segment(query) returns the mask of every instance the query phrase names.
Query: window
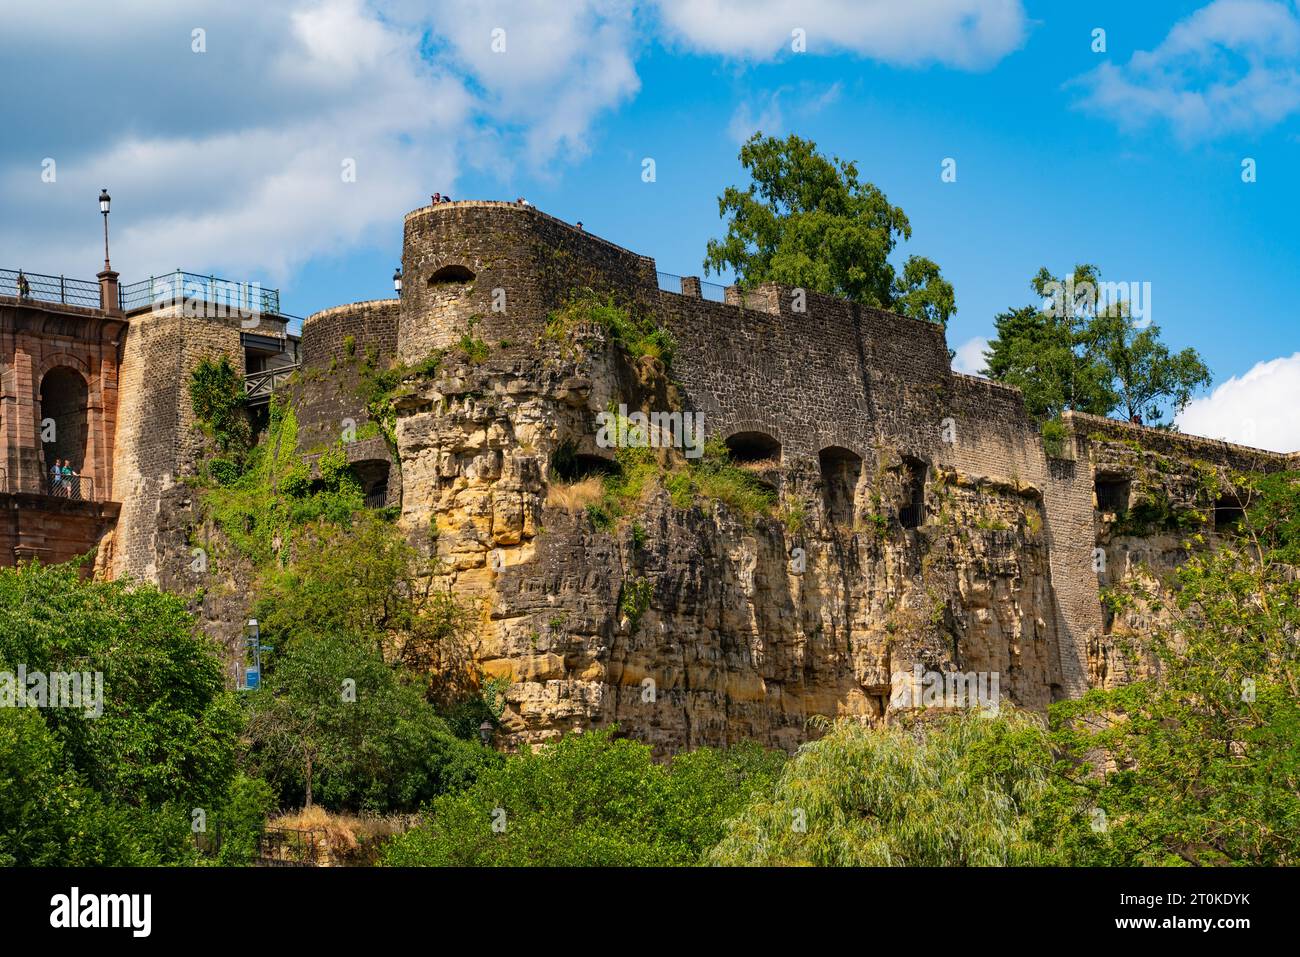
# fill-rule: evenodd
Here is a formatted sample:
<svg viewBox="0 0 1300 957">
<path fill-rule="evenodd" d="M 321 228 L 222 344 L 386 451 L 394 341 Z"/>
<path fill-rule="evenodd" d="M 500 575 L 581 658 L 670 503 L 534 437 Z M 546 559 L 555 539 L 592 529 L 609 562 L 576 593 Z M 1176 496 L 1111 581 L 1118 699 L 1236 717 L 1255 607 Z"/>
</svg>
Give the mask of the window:
<svg viewBox="0 0 1300 957">
<path fill-rule="evenodd" d="M 428 280 L 429 285 L 462 284 L 474 280 L 476 274 L 467 267 L 462 265 L 448 265 L 442 267 L 433 273 Z"/>
<path fill-rule="evenodd" d="M 45 374 L 40 387 L 40 417 L 38 437 L 43 445 L 46 477 L 56 461 L 70 463 L 70 469 L 80 477 L 87 468 L 86 456 L 88 437 L 88 384 L 79 372 L 69 367 L 56 367 Z M 60 486 L 64 493 L 78 495 L 83 491 L 80 486 L 89 484 L 89 477 L 84 482 L 67 480 Z M 52 428 L 47 430 L 41 423 L 45 420 L 52 420 Z"/>
<path fill-rule="evenodd" d="M 1226 495 L 1221 497 L 1216 501 L 1214 511 L 1214 524 L 1216 532 L 1234 532 L 1246 515 L 1241 502 L 1235 495 Z"/>
<path fill-rule="evenodd" d="M 737 432 L 725 440 L 732 462 L 760 467 L 775 467 L 780 464 L 781 452 L 781 444 L 774 438 L 763 432 Z"/>
<path fill-rule="evenodd" d="M 1131 481 L 1125 477 L 1102 474 L 1096 477 L 1095 484 L 1095 497 L 1097 511 L 1121 515 L 1128 511 Z"/>
</svg>

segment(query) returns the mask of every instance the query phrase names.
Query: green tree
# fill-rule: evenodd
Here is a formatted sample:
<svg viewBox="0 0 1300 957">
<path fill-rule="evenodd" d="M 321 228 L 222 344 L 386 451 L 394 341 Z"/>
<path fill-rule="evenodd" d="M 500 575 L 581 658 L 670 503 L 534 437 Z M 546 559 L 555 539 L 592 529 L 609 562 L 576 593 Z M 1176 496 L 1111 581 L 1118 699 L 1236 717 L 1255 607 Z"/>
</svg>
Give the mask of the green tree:
<svg viewBox="0 0 1300 957">
<path fill-rule="evenodd" d="M 411 809 L 441 792 L 466 786 L 496 755 L 478 744 L 456 738 L 414 685 L 401 682 L 398 670 L 388 664 L 373 646 L 351 635 L 337 634 L 299 639 L 278 655 L 261 688 L 247 694 L 250 710 L 247 726 L 247 763 L 279 788 L 283 802 L 313 805 L 317 799 L 331 809 L 389 811 Z"/>
<path fill-rule="evenodd" d="M 1048 863 L 1051 857 L 1036 832 L 1033 810 L 1050 790 L 1051 753 L 1046 732 L 1037 718 L 1004 711 L 998 715 L 970 712 L 933 716 L 917 715 L 890 726 L 870 727 L 849 719 L 834 723 L 826 736 L 803 747 L 769 794 L 758 798 L 727 824 L 727 834 L 709 855 L 710 862 L 723 865 L 918 866 L 969 865 L 1020 865 Z"/>
<path fill-rule="evenodd" d="M 1080 291 L 1096 285 L 1096 270 L 1085 264 L 1064 280 L 1052 276 L 1043 268 L 1030 285 L 1043 298 L 1054 295 L 1051 309 L 1031 306 L 1005 311 L 994 318 L 997 334 L 986 353 L 986 374 L 1022 390 L 1028 412 L 1040 421 L 1055 418 L 1065 411 L 1076 411 L 1105 416 L 1115 404 L 1117 398 L 1111 387 L 1109 369 L 1089 346 L 1088 326 L 1092 319 L 1094 301 Z"/>
<path fill-rule="evenodd" d="M 1150 324 L 1138 329 L 1129 302 L 1110 298 L 1095 266 L 1083 264 L 1066 278 L 1055 277 L 1042 267 L 1030 286 L 1047 304 L 1011 309 L 994 317 L 997 334 L 986 352 L 986 373 L 992 378 L 1015 386 L 1023 391 L 1028 412 L 1039 420 L 1054 419 L 1066 410 L 1105 416 L 1119 410 L 1127 418 L 1140 413 L 1148 424 L 1161 425 L 1165 410 L 1175 413 L 1187 403 L 1196 389 L 1210 384 L 1211 376 L 1195 350 L 1189 348 L 1173 355 L 1159 339 L 1160 329 Z"/>
<path fill-rule="evenodd" d="M 95 675 L 102 675 L 102 712 L 92 699 L 86 708 L 0 709 L 0 859 L 22 864 L 98 865 L 196 863 L 197 848 L 190 827 L 194 809 L 212 812 L 227 802 L 235 772 L 238 708 L 232 694 L 225 691 L 216 647 L 196 632 L 182 600 L 147 585 L 125 582 L 93 582 L 82 578 L 78 565 L 44 566 L 34 563 L 0 570 L 0 670 L 12 675 L 21 664 L 28 673 L 78 672 L 92 675 L 81 693 L 94 700 Z"/>
<path fill-rule="evenodd" d="M 424 823 L 391 842 L 383 860 L 389 866 L 658 866 L 694 864 L 721 837 L 723 821 L 752 795 L 770 787 L 784 756 L 751 745 L 722 752 L 705 749 L 676 756 L 667 766 L 653 762 L 649 746 L 600 731 L 568 736 L 534 751 L 524 750 L 484 773 L 468 790 L 436 799 L 424 811 Z"/>
<path fill-rule="evenodd" d="M 1067 862 L 1085 864 L 1300 865 L 1300 580 L 1285 559 L 1294 555 L 1296 514 L 1300 513 L 1300 473 L 1293 472 L 1258 483 L 1240 535 L 1210 550 L 1199 534 L 1189 544 L 1197 549 L 1175 572 L 1170 593 L 1134 583 L 1109 596 L 1119 610 L 1136 604 L 1149 629 L 1117 633 L 1118 646 L 1136 680 L 1114 690 L 1094 690 L 1079 700 L 1053 705 L 1054 745 L 1064 756 L 1061 775 L 1074 783 L 1075 793 L 1056 803 L 1051 827 Z"/>
<path fill-rule="evenodd" d="M 726 237 L 709 241 L 704 262 L 705 272 L 733 270 L 742 286 L 771 281 L 848 298 L 867 306 L 903 310 L 905 315 L 943 323 L 955 310 L 953 291 L 932 261 L 912 256 L 899 278 L 888 259 L 899 238 L 910 239 L 911 227 L 901 208 L 892 205 L 874 184 L 859 182 L 856 164 L 821 155 L 813 142 L 792 135 L 784 140 L 756 133 L 741 147 L 739 159 L 753 180 L 748 188 L 728 187 L 719 199 L 719 214 L 729 222 Z"/>
<path fill-rule="evenodd" d="M 955 295 L 952 285 L 941 277 L 939 266 L 927 257 L 911 256 L 905 263 L 902 275 L 895 279 L 892 287 L 893 297 L 892 309 L 905 316 L 945 326 L 949 318 L 956 312 Z"/>
<path fill-rule="evenodd" d="M 1153 323 L 1139 329 L 1134 325 L 1126 308 L 1099 314 L 1088 329 L 1095 350 L 1111 375 L 1113 388 L 1117 397 L 1116 407 L 1128 417 L 1141 416 L 1148 425 L 1161 425 L 1165 408 L 1174 416 L 1184 408 L 1198 388 L 1208 387 L 1212 380 L 1211 374 L 1195 350 L 1189 347 L 1174 355 L 1159 339 L 1161 329 Z"/>
</svg>

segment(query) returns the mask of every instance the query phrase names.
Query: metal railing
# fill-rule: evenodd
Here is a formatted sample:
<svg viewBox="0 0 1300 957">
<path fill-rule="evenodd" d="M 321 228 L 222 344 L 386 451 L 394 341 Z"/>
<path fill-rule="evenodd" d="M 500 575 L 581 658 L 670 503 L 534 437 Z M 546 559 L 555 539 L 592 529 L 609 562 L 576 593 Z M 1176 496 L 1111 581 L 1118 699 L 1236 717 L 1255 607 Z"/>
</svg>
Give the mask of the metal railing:
<svg viewBox="0 0 1300 957">
<path fill-rule="evenodd" d="M 178 269 L 173 273 L 122 286 L 120 290 L 120 303 L 123 311 L 128 312 L 147 307 L 192 304 L 215 307 L 228 313 L 243 316 L 280 315 L 280 298 L 278 289 L 264 288 L 258 283 L 241 282 L 186 272 Z"/>
<path fill-rule="evenodd" d="M 269 401 L 273 392 L 277 389 L 283 387 L 294 373 L 299 369 L 299 365 L 286 365 L 258 372 L 246 373 L 244 380 L 246 402 L 253 404 L 258 404 Z"/>
<path fill-rule="evenodd" d="M 101 307 L 100 284 L 96 281 L 73 279 L 62 276 L 53 276 L 16 270 L 0 269 L 0 295 L 22 300 L 80 306 L 97 309 Z M 19 281 L 20 276 L 26 280 L 26 289 Z"/>
<path fill-rule="evenodd" d="M 696 277 L 685 277 L 688 281 L 698 283 L 701 298 L 717 302 L 726 302 L 725 293 L 726 287 L 720 284 L 704 281 Z M 658 286 L 661 290 L 687 296 L 687 286 L 682 277 L 678 275 L 659 271 L 657 275 Z"/>
<path fill-rule="evenodd" d="M 52 472 L 46 472 L 43 477 L 42 493 L 48 496 L 70 499 L 76 501 L 95 501 L 95 491 L 93 478 L 89 476 L 77 475 L 55 477 Z"/>
</svg>

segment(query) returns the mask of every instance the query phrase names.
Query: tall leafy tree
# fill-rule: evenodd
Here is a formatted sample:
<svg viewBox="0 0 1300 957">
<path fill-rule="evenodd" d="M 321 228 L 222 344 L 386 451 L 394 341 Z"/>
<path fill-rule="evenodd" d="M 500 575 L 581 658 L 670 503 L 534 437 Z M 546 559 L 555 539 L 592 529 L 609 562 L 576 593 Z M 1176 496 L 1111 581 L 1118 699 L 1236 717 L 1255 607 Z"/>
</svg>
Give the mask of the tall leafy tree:
<svg viewBox="0 0 1300 957">
<path fill-rule="evenodd" d="M 1174 415 L 1187 404 L 1196 390 L 1209 385 L 1213 377 L 1196 351 L 1190 347 L 1174 354 L 1159 340 L 1160 328 L 1152 323 L 1140 329 L 1133 324 L 1126 309 L 1107 312 L 1096 317 L 1089 330 L 1094 348 L 1112 377 L 1112 385 L 1117 397 L 1116 407 L 1128 417 L 1141 416 L 1147 424 L 1161 424 L 1165 406 Z"/>
<path fill-rule="evenodd" d="M 11 675 L 22 665 L 28 674 L 90 673 L 92 685 L 81 684 L 83 695 L 93 691 L 96 674 L 102 676 L 102 710 L 91 700 L 83 708 L 0 709 L 0 863 L 82 865 L 194 863 L 198 851 L 191 828 L 195 808 L 204 811 L 209 828 L 221 826 L 240 780 L 235 773 L 239 716 L 234 694 L 226 690 L 216 645 L 197 631 L 182 599 L 142 583 L 86 581 L 75 564 L 48 566 L 33 563 L 0 570 L 0 671 Z M 261 820 L 246 820 L 240 830 L 244 844 L 255 837 Z"/>
<path fill-rule="evenodd" d="M 317 799 L 332 809 L 387 811 L 411 809 L 447 789 L 462 787 L 497 756 L 477 743 L 456 738 L 415 685 L 402 682 L 400 671 L 389 665 L 374 647 L 346 633 L 296 640 L 276 660 L 263 687 L 248 694 L 250 710 L 247 726 L 248 762 L 279 787 L 284 800 L 312 806 Z"/>
<path fill-rule="evenodd" d="M 868 306 L 898 310 L 911 317 L 942 323 L 956 311 L 953 290 L 931 260 L 911 256 L 899 277 L 888 259 L 899 238 L 910 239 L 911 227 L 902 209 L 892 205 L 875 185 L 859 181 L 855 163 L 821 155 L 814 142 L 792 135 L 783 140 L 756 132 L 741 148 L 739 158 L 753 180 L 747 188 L 728 187 L 719 198 L 719 213 L 729 223 L 726 237 L 709 241 L 704 264 L 706 272 L 733 269 L 742 285 L 771 281 L 848 298 Z"/>
<path fill-rule="evenodd" d="M 986 352 L 986 373 L 992 378 L 1021 388 L 1030 414 L 1044 421 L 1068 410 L 1103 415 L 1119 412 L 1126 418 L 1141 414 L 1147 424 L 1162 425 L 1165 412 L 1175 413 L 1188 402 L 1195 390 L 1211 383 L 1210 373 L 1195 350 L 1189 348 L 1173 355 L 1161 341 L 1159 327 L 1149 324 L 1141 329 L 1134 321 L 1129 301 L 1107 300 L 1097 267 L 1082 263 L 1068 277 L 1056 277 L 1043 267 L 1031 282 L 1031 287 L 1043 300 L 1043 305 L 1011 309 L 994 317 L 997 334 Z"/>
</svg>

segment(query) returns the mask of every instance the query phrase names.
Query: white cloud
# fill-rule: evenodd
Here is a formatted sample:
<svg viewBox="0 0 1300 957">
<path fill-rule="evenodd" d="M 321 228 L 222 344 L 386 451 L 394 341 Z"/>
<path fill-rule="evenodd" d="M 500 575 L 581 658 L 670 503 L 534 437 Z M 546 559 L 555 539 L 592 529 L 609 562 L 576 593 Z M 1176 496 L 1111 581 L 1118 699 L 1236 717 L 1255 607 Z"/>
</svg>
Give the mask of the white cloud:
<svg viewBox="0 0 1300 957">
<path fill-rule="evenodd" d="M 460 79 L 420 56 L 421 30 L 381 18 L 360 0 L 311 0 L 288 5 L 230 3 L 200 11 L 152 8 L 113 33 L 95 5 L 74 2 L 49 8 L 35 30 L 46 32 L 41 57 L 77 75 L 84 89 L 76 94 L 35 81 L 23 92 L 24 116 L 39 117 L 32 136 L 0 146 L 0 260 L 40 272 L 93 272 L 99 261 L 95 196 L 104 185 L 114 194 L 113 261 L 128 281 L 180 267 L 280 282 L 312 255 L 339 251 L 399 222 L 402 213 L 453 181 L 459 166 L 457 130 L 468 122 L 474 104 Z M 79 48 L 76 38 L 88 30 L 110 37 L 103 52 Z M 21 41 L 9 32 L 0 42 L 0 57 L 22 59 Z M 40 160 L 47 155 L 58 161 L 58 181 L 42 183 Z M 191 32 L 197 24 L 206 30 L 207 53 L 192 52 Z M 344 162 L 355 161 L 355 183 L 344 179 Z M 125 69 L 124 62 L 150 62 L 150 69 Z M 78 133 L 72 140 L 59 139 L 67 127 Z"/>
<path fill-rule="evenodd" d="M 1257 131 L 1274 125 L 1300 111 L 1300 10 L 1283 0 L 1216 0 L 1177 23 L 1154 51 L 1137 51 L 1126 65 L 1104 64 L 1073 82 L 1086 90 L 1080 106 L 1107 116 L 1121 127 L 1139 129 L 1163 121 L 1185 142 L 1227 134 Z"/>
<path fill-rule="evenodd" d="M 952 366 L 955 371 L 973 375 L 983 375 L 986 362 L 984 354 L 989 344 L 988 338 L 977 336 L 966 341 L 956 348 Z"/>
<path fill-rule="evenodd" d="M 1210 395 L 1190 402 L 1178 416 L 1176 421 L 1181 431 L 1279 452 L 1300 451 L 1300 415 L 1296 415 L 1296 397 L 1300 395 L 1300 352 L 1292 355 L 1258 363 L 1240 377 L 1232 377 L 1215 388 Z"/>
<path fill-rule="evenodd" d="M 505 180 L 519 165 L 540 171 L 588 153 L 592 125 L 639 91 L 635 57 L 657 24 L 688 45 L 730 56 L 772 56 L 793 23 L 808 31 L 810 55 L 848 50 L 890 62 L 934 61 L 964 66 L 988 63 L 1023 42 L 1024 17 L 1019 0 L 921 0 L 905 6 L 876 2 L 761 3 L 743 11 L 730 0 L 686 4 L 667 0 L 573 0 L 543 5 L 531 0 L 358 0 L 224 0 L 158 5 L 155 0 L 63 0 L 7 10 L 0 38 L 0 82 L 13 109 L 0 142 L 0 264 L 46 273 L 92 274 L 99 265 L 95 198 L 103 185 L 114 193 L 113 262 L 128 280 L 181 267 L 283 284 L 304 261 L 380 240 L 390 244 L 402 214 L 438 190 L 458 196 L 457 176 L 467 164 L 491 169 Z M 737 112 L 733 126 L 781 124 L 784 113 L 817 109 L 839 89 L 780 91 Z M 41 182 L 44 158 L 58 161 L 57 182 Z M 206 53 L 190 49 L 195 29 L 205 30 Z M 356 182 L 342 181 L 342 163 L 356 161 Z"/>
<path fill-rule="evenodd" d="M 737 106 L 728 124 L 728 135 L 737 144 L 742 143 L 759 130 L 766 135 L 779 135 L 785 132 L 785 109 L 782 104 L 783 97 L 790 101 L 790 111 L 805 120 L 838 101 L 843 85 L 837 82 L 819 92 L 808 85 L 798 87 L 784 86 L 760 94 L 753 102 L 743 101 Z"/>
<path fill-rule="evenodd" d="M 792 52 L 792 30 L 804 30 L 808 54 L 851 52 L 892 64 L 910 66 L 933 62 L 965 69 L 985 69 L 1022 45 L 1026 35 L 1026 16 L 1020 0 L 866 0 L 658 0 L 661 19 L 670 36 L 696 51 L 765 60 Z"/>
<path fill-rule="evenodd" d="M 560 151 L 570 156 L 588 153 L 587 132 L 594 117 L 634 96 L 640 87 L 634 63 L 637 34 L 631 0 L 568 0 L 562 3 L 538 3 L 534 0 L 488 0 L 467 4 L 460 0 L 399 0 L 392 5 L 394 12 L 426 27 L 434 34 L 440 58 L 470 79 L 479 96 L 479 108 L 500 129 L 520 134 L 525 164 L 542 167 Z"/>
</svg>

